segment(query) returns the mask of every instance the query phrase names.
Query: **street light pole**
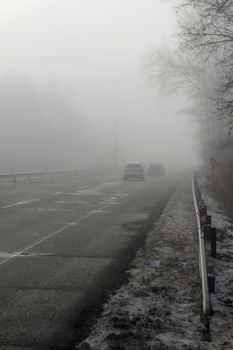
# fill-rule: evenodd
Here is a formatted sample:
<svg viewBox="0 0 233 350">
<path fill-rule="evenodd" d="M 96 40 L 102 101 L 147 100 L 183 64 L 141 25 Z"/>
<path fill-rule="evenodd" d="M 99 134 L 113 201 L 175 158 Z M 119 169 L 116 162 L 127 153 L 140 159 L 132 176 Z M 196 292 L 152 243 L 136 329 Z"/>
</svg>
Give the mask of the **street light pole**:
<svg viewBox="0 0 233 350">
<path fill-rule="evenodd" d="M 117 134 L 117 86 L 116 82 L 114 82 L 113 93 L 113 160 L 114 166 L 116 166 L 118 162 L 118 156 Z"/>
</svg>

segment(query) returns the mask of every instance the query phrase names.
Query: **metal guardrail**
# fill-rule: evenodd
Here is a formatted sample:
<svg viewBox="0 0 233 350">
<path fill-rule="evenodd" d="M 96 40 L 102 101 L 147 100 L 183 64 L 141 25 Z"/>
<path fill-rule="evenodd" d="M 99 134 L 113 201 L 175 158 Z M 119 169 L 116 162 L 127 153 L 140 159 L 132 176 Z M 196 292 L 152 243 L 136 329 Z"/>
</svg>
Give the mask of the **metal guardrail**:
<svg viewBox="0 0 233 350">
<path fill-rule="evenodd" d="M 50 176 L 51 177 L 58 176 L 62 177 L 64 175 L 69 175 L 73 176 L 80 175 L 84 173 L 86 173 L 89 171 L 86 169 L 81 169 L 79 170 L 63 170 L 47 171 L 29 172 L 9 173 L 0 173 L 0 180 L 12 180 L 15 182 L 20 178 L 27 178 L 30 182 L 31 178 L 39 177 L 41 181 L 43 181 L 43 178 L 46 177 Z"/>
<path fill-rule="evenodd" d="M 192 180 L 192 189 L 194 204 L 197 220 L 198 229 L 199 249 L 199 261 L 202 289 L 202 310 L 204 315 L 206 316 L 210 314 L 210 305 L 209 292 L 208 281 L 207 270 L 206 261 L 205 248 L 204 233 L 201 226 L 199 206 L 196 195 L 195 182 L 195 176 L 193 173 Z"/>
</svg>

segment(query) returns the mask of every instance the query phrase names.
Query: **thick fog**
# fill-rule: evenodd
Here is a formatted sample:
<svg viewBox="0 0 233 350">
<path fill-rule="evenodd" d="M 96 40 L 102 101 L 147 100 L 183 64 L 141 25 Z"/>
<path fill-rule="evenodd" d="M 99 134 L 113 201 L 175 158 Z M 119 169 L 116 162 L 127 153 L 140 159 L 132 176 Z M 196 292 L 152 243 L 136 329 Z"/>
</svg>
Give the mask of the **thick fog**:
<svg viewBox="0 0 233 350">
<path fill-rule="evenodd" d="M 143 68 L 144 58 L 148 51 L 164 44 L 171 46 L 176 25 L 175 14 L 168 4 L 153 0 L 5 0 L 0 1 L 0 43 L 1 47 L 0 80 L 0 121 L 1 145 L 0 152 L 0 172 L 53 169 L 75 169 L 93 165 L 121 164 L 129 160 L 139 160 L 145 163 L 161 161 L 168 166 L 192 166 L 197 157 L 193 125 L 189 116 L 178 112 L 185 108 L 186 100 L 182 96 L 172 97 L 161 96 L 155 87 L 149 84 Z"/>
</svg>

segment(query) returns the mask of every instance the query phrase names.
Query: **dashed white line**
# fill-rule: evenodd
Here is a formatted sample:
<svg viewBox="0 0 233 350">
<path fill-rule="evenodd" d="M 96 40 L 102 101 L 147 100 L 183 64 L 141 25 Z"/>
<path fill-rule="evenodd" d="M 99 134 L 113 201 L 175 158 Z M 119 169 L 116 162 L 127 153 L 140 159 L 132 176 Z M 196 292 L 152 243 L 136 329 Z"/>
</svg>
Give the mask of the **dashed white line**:
<svg viewBox="0 0 233 350">
<path fill-rule="evenodd" d="M 97 214 L 97 212 L 93 211 L 90 211 L 85 215 L 78 220 L 74 222 L 69 223 L 61 227 L 55 231 L 47 234 L 22 248 L 21 249 L 14 252 L 8 257 L 0 262 L 0 266 L 1 265 L 9 261 L 23 253 L 41 243 L 60 233 L 61 233 L 66 230 L 72 226 L 77 225 L 91 216 L 95 214 Z M 103 213 L 104 209 L 112 205 L 113 203 L 111 202 L 104 205 L 100 208 L 99 207 L 98 212 L 99 213 Z"/>
<path fill-rule="evenodd" d="M 3 206 L 0 208 L 4 209 L 16 206 L 18 206 L 31 203 L 39 201 L 39 199 L 32 199 L 28 200 L 22 201 L 15 203 Z"/>
<path fill-rule="evenodd" d="M 63 232 L 72 226 L 77 225 L 91 216 L 98 213 L 103 213 L 106 208 L 115 204 L 115 203 L 119 204 L 119 196 L 115 197 L 110 197 L 111 201 L 106 203 L 96 211 L 94 210 L 93 212 L 93 210 L 89 212 L 78 220 L 74 222 L 69 223 L 61 227 L 55 231 L 50 233 L 46 234 L 40 238 L 22 248 L 21 249 L 14 252 L 3 260 L 1 262 L 0 260 L 0 265 L 1 265 L 9 261 L 30 249 L 43 242 L 58 234 Z M 3 208 L 7 208 L 18 205 L 26 204 L 32 202 L 39 201 L 39 199 L 31 199 L 33 200 L 29 200 L 16 203 L 2 207 Z M 129 194 L 122 194 L 121 198 L 123 198 Z"/>
<path fill-rule="evenodd" d="M 59 191 L 61 192 L 52 193 L 51 196 L 56 196 L 60 194 L 64 193 L 64 191 Z"/>
</svg>

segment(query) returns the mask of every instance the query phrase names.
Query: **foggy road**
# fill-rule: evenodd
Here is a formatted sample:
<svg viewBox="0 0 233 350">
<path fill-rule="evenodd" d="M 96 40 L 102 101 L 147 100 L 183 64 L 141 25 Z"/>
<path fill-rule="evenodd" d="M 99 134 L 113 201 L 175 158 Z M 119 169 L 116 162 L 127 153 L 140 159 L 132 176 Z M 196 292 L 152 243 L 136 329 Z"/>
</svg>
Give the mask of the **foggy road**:
<svg viewBox="0 0 233 350">
<path fill-rule="evenodd" d="M 144 181 L 124 181 L 120 178 L 109 178 L 108 181 L 96 183 L 93 177 L 85 180 L 72 179 L 53 182 L 30 184 L 0 188 L 1 194 L 0 209 L 1 213 L 0 242 L 0 306 L 1 310 L 0 317 L 1 328 L 0 333 L 0 346 L 11 349 L 29 348 L 65 348 L 81 336 L 88 323 L 88 318 L 97 311 L 108 292 L 119 286 L 125 277 L 125 272 L 136 250 L 142 243 L 151 224 L 160 214 L 172 192 L 177 179 L 173 177 L 157 178 Z"/>
<path fill-rule="evenodd" d="M 160 234 L 164 234 L 159 218 L 162 213 L 173 223 L 169 228 L 172 237 L 177 213 L 182 222 L 184 209 L 179 185 L 194 171 L 200 172 L 200 177 L 221 207 L 231 214 L 233 207 L 230 195 L 233 191 L 233 127 L 232 68 L 230 64 L 233 52 L 233 1 L 160 1 L 58 0 L 0 0 L 0 35 L 1 53 L 0 76 L 0 329 L 0 350 L 37 350 L 74 349 L 73 345 L 85 339 L 109 297 L 128 281 L 138 248 L 143 247 L 149 232 L 156 235 L 157 231 L 153 231 L 155 221 Z M 183 210 L 178 208 L 171 217 L 165 208 L 178 191 Z M 146 176 L 155 168 L 164 169 L 165 176 Z M 161 336 L 176 341 L 169 332 Z M 135 176 L 143 181 L 132 181 Z"/>
</svg>

